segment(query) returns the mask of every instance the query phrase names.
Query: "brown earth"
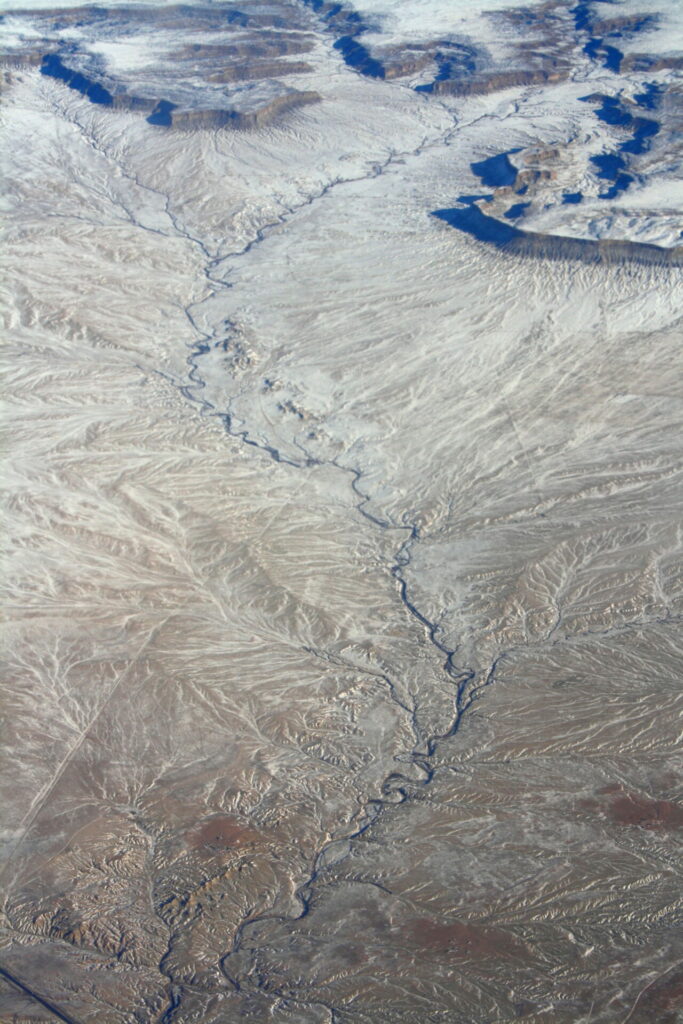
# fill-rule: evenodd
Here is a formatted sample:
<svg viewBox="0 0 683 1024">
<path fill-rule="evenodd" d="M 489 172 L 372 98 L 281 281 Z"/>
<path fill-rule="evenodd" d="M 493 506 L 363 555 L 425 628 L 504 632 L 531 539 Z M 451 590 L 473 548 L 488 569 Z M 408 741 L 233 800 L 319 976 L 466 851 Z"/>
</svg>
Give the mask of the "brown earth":
<svg viewBox="0 0 683 1024">
<path fill-rule="evenodd" d="M 453 951 L 460 955 L 475 957 L 528 957 L 528 947 L 509 933 L 500 929 L 457 921 L 446 924 L 427 918 L 419 918 L 409 923 L 406 930 L 411 942 L 424 949 L 440 952 Z"/>
<path fill-rule="evenodd" d="M 578 802 L 577 806 L 582 810 L 600 812 L 606 815 L 613 823 L 623 826 L 635 826 L 654 831 L 683 828 L 683 806 L 671 801 L 648 798 L 637 793 L 624 790 L 616 784 L 601 788 L 598 793 L 605 796 L 613 796 L 610 801 L 600 801 L 596 799 L 585 799 Z"/>
<path fill-rule="evenodd" d="M 209 853 L 219 850 L 226 850 L 243 847 L 260 841 L 262 837 L 259 832 L 239 822 L 237 818 L 228 815 L 213 817 L 195 829 L 186 834 L 186 840 L 191 848 L 201 853 Z"/>
</svg>

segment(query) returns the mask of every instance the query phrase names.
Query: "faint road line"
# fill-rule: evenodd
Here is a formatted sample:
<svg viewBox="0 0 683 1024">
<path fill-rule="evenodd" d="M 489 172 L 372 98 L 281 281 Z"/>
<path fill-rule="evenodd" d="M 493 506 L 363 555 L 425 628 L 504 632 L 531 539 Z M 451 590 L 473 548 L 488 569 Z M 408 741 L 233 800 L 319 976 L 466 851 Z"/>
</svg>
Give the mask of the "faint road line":
<svg viewBox="0 0 683 1024">
<path fill-rule="evenodd" d="M 27 813 L 19 824 L 19 828 L 24 830 L 16 841 L 8 856 L 5 866 L 0 872 L 0 878 L 12 862 L 16 854 L 21 847 L 30 828 L 71 761 L 86 739 L 88 734 L 144 652 L 159 631 L 177 612 L 173 611 L 151 630 L 125 670 L 120 674 L 106 697 L 90 720 L 73 743 L 58 766 L 52 778 L 43 788 L 33 801 Z"/>
<path fill-rule="evenodd" d="M 8 982 L 26 994 L 45 1008 L 50 1012 L 58 1019 L 68 1024 L 79 1024 L 77 1020 L 59 1009 L 55 1005 L 33 991 L 12 974 L 0 965 L 0 976 L 4 977 Z"/>
</svg>

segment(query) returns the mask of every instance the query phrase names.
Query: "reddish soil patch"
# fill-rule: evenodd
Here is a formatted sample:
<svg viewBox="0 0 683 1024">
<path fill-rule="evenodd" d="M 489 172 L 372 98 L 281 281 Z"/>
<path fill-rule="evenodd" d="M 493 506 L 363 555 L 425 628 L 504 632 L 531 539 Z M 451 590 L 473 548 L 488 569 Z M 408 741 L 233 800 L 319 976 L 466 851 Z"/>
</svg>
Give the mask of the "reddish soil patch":
<svg viewBox="0 0 683 1024">
<path fill-rule="evenodd" d="M 360 966 L 365 963 L 367 959 L 367 955 L 363 947 L 354 945 L 350 943 L 343 943 L 333 947 L 331 951 L 331 955 L 334 961 L 345 966 L 352 967 Z"/>
<path fill-rule="evenodd" d="M 683 807 L 670 801 L 664 800 L 652 800 L 633 793 L 626 793 L 613 799 L 607 811 L 610 818 L 616 823 L 622 825 L 635 825 L 652 830 L 678 828 L 683 827 Z"/>
<path fill-rule="evenodd" d="M 683 1008 L 683 970 L 677 970 L 665 975 L 644 991 L 634 1007 L 634 1011 L 629 1019 L 629 1024 L 679 1024 L 681 1017 L 680 1012 Z"/>
<path fill-rule="evenodd" d="M 191 848 L 198 851 L 208 853 L 242 847 L 257 842 L 263 838 L 259 832 L 241 823 L 235 818 L 231 816 L 216 816 L 204 822 L 186 835 L 186 840 Z"/>
<path fill-rule="evenodd" d="M 413 921 L 406 927 L 411 941 L 425 949 L 437 951 L 452 951 L 467 957 L 528 957 L 529 951 L 525 944 L 507 932 L 494 928 L 460 922 L 441 923 L 428 918 L 421 918 Z"/>
<path fill-rule="evenodd" d="M 601 794 L 613 797 L 609 802 L 601 802 L 595 799 L 584 799 L 577 802 L 578 809 L 589 811 L 601 811 L 615 824 L 625 826 L 636 826 L 650 830 L 665 830 L 683 827 L 683 806 L 672 801 L 651 799 L 632 792 L 624 791 L 621 787 L 607 786 L 598 791 Z"/>
</svg>

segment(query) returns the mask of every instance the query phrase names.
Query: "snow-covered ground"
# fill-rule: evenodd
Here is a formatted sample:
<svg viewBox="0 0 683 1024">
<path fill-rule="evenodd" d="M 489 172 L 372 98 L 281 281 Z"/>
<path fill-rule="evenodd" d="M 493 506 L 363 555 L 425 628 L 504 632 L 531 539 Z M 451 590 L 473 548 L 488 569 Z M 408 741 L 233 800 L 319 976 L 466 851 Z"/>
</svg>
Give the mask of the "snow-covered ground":
<svg viewBox="0 0 683 1024">
<path fill-rule="evenodd" d="M 486 0 L 482 3 L 471 0 L 418 0 L 408 3 L 397 0 L 363 0 L 357 8 L 367 18 L 370 29 L 366 38 L 369 43 L 395 45 L 453 36 L 470 39 L 497 55 L 506 53 L 506 40 L 501 34 L 501 26 L 491 21 L 490 14 L 511 8 L 510 0 Z M 523 6 L 533 9 L 543 0 L 529 0 Z"/>
<path fill-rule="evenodd" d="M 414 91 L 411 79 L 373 79 L 345 64 L 331 28 L 297 6 L 315 42 L 296 84 L 322 97 L 259 131 L 174 130 L 87 98 L 34 68 L 8 65 L 3 96 L 6 249 L 7 490 L 8 726 L 0 1018 L 39 1020 L 51 1006 L 78 1024 L 223 1024 L 241 1019 L 286 1024 L 479 1024 L 527 1019 L 539 1024 L 646 1024 L 665 1019 L 679 984 L 675 834 L 681 823 L 676 736 L 681 650 L 680 267 L 617 263 L 518 257 L 451 227 L 432 214 L 484 189 L 471 164 L 516 149 L 519 166 L 545 169 L 522 196 L 497 196 L 496 210 L 531 197 L 519 224 L 551 235 L 675 244 L 680 224 L 680 157 L 675 136 L 676 72 L 619 75 L 584 53 L 585 36 L 571 38 L 571 75 L 561 84 L 538 82 L 467 98 Z M 662 122 L 649 150 L 628 156 L 634 182 L 608 202 L 591 157 L 617 151 L 629 130 L 598 119 L 599 94 L 630 101 L 652 80 L 661 86 L 660 106 L 636 112 Z M 389 40 L 461 32 L 492 53 L 491 21 L 480 7 L 404 2 L 358 8 Z M 70 25 L 62 37 L 133 83 L 173 66 L 143 67 L 143 55 L 185 46 L 184 33 L 112 34 L 110 20 L 101 31 Z"/>
</svg>

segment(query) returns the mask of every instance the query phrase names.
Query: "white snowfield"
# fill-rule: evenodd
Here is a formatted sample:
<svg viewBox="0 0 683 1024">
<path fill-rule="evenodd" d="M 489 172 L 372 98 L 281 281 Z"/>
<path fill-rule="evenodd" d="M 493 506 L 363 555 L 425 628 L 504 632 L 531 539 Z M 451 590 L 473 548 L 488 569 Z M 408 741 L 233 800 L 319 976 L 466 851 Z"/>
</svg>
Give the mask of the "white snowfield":
<svg viewBox="0 0 683 1024">
<path fill-rule="evenodd" d="M 489 15 L 514 6 L 504 0 L 487 0 L 483 3 L 478 3 L 473 0 L 417 0 L 406 3 L 400 0 L 364 0 L 356 7 L 362 15 L 367 17 L 370 27 L 370 39 L 392 44 L 396 44 L 442 37 L 451 34 L 457 37 L 471 38 L 486 46 L 504 45 L 500 30 L 491 20 Z M 532 0 L 521 6 L 533 9 L 542 0 Z"/>
<path fill-rule="evenodd" d="M 561 81 L 536 79 L 470 96 L 414 89 L 435 79 L 439 60 L 385 81 L 348 64 L 325 13 L 296 5 L 278 27 L 257 25 L 264 48 L 302 18 L 308 69 L 219 84 L 222 90 L 314 90 L 320 98 L 252 131 L 152 125 L 141 112 L 93 102 L 66 82 L 7 56 L 3 89 L 6 344 L 6 730 L 4 748 L 0 1020 L 94 1024 L 424 1024 L 654 1024 L 675 1024 L 681 984 L 677 845 L 683 818 L 680 795 L 681 531 L 681 164 L 678 69 L 614 71 L 590 51 L 568 5 L 558 5 L 556 30 L 571 70 Z M 165 54 L 219 37 L 142 19 L 129 32 L 84 11 L 83 24 L 33 28 L 30 2 L 7 23 L 22 54 L 44 38 L 96 80 L 134 90 L 145 80 L 181 89 Z M 371 48 L 452 34 L 495 56 L 519 44 L 522 27 L 497 42 L 484 9 L 471 4 L 367 1 L 358 10 L 373 28 L 356 39 Z M 479 238 L 475 211 L 526 234 L 527 247 Z M 615 45 L 655 55 L 664 27 Z M 641 10 L 630 3 L 588 5 L 594 18 Z M 273 18 L 271 6 L 242 4 L 238 12 Z M 213 98 L 198 60 L 192 88 Z M 228 46 L 253 28 L 239 25 L 219 41 Z"/>
<path fill-rule="evenodd" d="M 653 54 L 668 53 L 680 53 L 683 49 L 683 10 L 677 0 L 664 0 L 660 3 L 655 0 L 620 0 L 611 11 L 608 7 L 603 8 L 607 15 L 640 15 L 650 16 L 654 22 L 641 33 L 629 38 L 621 39 L 617 44 L 624 52 L 637 51 Z"/>
</svg>

